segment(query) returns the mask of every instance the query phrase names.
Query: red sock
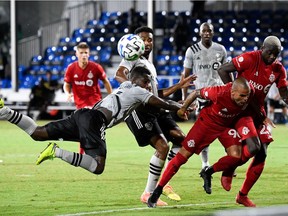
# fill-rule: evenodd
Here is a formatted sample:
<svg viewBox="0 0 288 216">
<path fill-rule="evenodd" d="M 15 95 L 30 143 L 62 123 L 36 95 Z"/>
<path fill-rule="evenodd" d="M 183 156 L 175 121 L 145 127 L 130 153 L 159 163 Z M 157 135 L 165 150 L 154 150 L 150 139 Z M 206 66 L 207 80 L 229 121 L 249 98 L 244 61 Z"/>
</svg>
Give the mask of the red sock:
<svg viewBox="0 0 288 216">
<path fill-rule="evenodd" d="M 79 146 L 79 152 L 80 154 L 84 154 L 85 153 L 84 149 Z"/>
<path fill-rule="evenodd" d="M 249 159 L 253 157 L 253 155 L 251 155 L 248 149 L 247 145 L 244 145 L 242 149 L 242 156 L 241 161 L 242 159 L 242 164 L 245 164 Z"/>
<path fill-rule="evenodd" d="M 170 161 L 165 169 L 159 182 L 158 185 L 164 187 L 177 172 L 179 170 L 180 166 L 186 163 L 187 161 L 187 159 L 179 153 L 177 153 L 174 158 Z"/>
<path fill-rule="evenodd" d="M 257 163 L 255 163 L 255 157 L 252 162 L 248 168 L 247 172 L 246 173 L 246 177 L 241 188 L 240 192 L 246 195 L 247 195 L 260 176 L 264 168 L 265 162 Z"/>
<path fill-rule="evenodd" d="M 225 156 L 219 159 L 213 166 L 214 173 L 215 172 L 217 172 L 226 170 L 235 169 L 238 165 L 241 160 L 242 159 L 238 158 L 227 155 L 228 156 Z"/>
</svg>

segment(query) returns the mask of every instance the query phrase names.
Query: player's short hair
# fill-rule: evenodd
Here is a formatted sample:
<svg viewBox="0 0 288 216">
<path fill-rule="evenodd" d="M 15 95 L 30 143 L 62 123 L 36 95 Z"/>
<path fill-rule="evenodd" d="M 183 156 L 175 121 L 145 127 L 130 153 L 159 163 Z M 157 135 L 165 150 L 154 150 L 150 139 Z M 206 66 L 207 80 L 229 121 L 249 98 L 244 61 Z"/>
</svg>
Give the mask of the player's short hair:
<svg viewBox="0 0 288 216">
<path fill-rule="evenodd" d="M 136 66 L 132 68 L 130 72 L 130 79 L 139 77 L 143 77 L 145 75 L 151 75 L 151 73 L 148 68 L 147 68 L 144 66 Z"/>
<path fill-rule="evenodd" d="M 199 29 L 199 33 L 201 33 L 203 28 L 205 27 L 203 26 L 208 26 L 212 31 L 213 33 L 214 31 L 214 27 L 211 23 L 207 22 L 205 22 L 201 24 Z"/>
<path fill-rule="evenodd" d="M 150 27 L 146 26 L 142 26 L 138 28 L 134 31 L 134 34 L 138 34 L 142 32 L 147 32 L 152 33 L 153 36 L 154 34 L 153 28 L 152 30 Z"/>
<path fill-rule="evenodd" d="M 277 38 L 279 37 L 273 36 L 269 36 L 265 38 L 263 44 L 265 46 L 269 45 L 267 46 L 280 47 L 281 49 L 281 43 L 279 39 Z"/>
<path fill-rule="evenodd" d="M 77 45 L 77 49 L 89 49 L 89 45 L 85 42 L 81 42 Z"/>
</svg>

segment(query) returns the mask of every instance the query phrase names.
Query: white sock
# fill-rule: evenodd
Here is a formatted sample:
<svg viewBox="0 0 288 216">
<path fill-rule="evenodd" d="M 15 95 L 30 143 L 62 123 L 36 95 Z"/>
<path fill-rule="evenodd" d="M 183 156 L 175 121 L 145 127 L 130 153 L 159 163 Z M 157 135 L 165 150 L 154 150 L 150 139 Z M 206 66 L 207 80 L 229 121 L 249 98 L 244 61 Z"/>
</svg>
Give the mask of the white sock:
<svg viewBox="0 0 288 216">
<path fill-rule="evenodd" d="M 149 171 L 148 178 L 146 186 L 145 191 L 146 192 L 152 193 L 156 187 L 157 184 L 162 170 L 164 166 L 165 161 L 158 158 L 154 155 L 151 158 L 149 167 Z"/>
<path fill-rule="evenodd" d="M 168 163 L 168 162 L 173 159 L 178 152 L 179 152 L 180 148 L 179 146 L 175 145 L 173 145 L 169 152 L 167 159 L 166 167 Z"/>
<path fill-rule="evenodd" d="M 8 112 L 4 114 L 6 115 L 2 115 L 1 117 L 6 119 L 7 120 L 11 123 L 16 125 L 23 130 L 28 134 L 30 135 L 34 132 L 38 125 L 36 123 L 33 119 L 26 115 L 20 113 L 7 107 L 5 107 L 7 111 Z"/>
<path fill-rule="evenodd" d="M 64 161 L 76 167 L 80 166 L 81 167 L 93 173 L 94 173 L 97 167 L 97 162 L 94 158 L 89 155 L 86 154 L 84 155 L 77 153 L 68 151 L 63 149 L 57 148 L 55 150 L 55 155 L 57 158 L 61 158 Z"/>
<path fill-rule="evenodd" d="M 202 168 L 207 167 L 205 166 L 210 166 L 209 161 L 208 152 L 209 154 L 209 146 L 208 146 L 204 148 L 201 153 L 202 163 Z"/>
</svg>

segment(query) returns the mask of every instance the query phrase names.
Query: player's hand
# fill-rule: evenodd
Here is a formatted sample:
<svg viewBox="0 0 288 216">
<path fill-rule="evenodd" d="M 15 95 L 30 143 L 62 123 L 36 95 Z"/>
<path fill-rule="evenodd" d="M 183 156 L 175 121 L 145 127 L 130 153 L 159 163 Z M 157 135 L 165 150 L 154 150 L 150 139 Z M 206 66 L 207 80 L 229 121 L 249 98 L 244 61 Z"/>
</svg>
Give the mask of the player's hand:
<svg viewBox="0 0 288 216">
<path fill-rule="evenodd" d="M 189 76 L 185 78 L 184 79 L 184 75 L 182 73 L 179 83 L 181 87 L 182 88 L 186 88 L 194 85 L 194 84 L 190 82 L 193 82 L 195 79 L 196 81 L 197 76 L 194 74 Z"/>
<path fill-rule="evenodd" d="M 67 101 L 69 102 L 73 102 L 73 98 L 74 99 L 73 93 L 69 93 L 68 95 L 67 93 Z"/>
<path fill-rule="evenodd" d="M 276 128 L 276 126 L 270 118 L 266 117 L 264 121 L 263 122 L 264 124 L 272 126 L 274 128 Z"/>
<path fill-rule="evenodd" d="M 177 114 L 181 119 L 188 120 L 188 111 L 185 110 L 181 108 L 177 111 Z"/>
</svg>

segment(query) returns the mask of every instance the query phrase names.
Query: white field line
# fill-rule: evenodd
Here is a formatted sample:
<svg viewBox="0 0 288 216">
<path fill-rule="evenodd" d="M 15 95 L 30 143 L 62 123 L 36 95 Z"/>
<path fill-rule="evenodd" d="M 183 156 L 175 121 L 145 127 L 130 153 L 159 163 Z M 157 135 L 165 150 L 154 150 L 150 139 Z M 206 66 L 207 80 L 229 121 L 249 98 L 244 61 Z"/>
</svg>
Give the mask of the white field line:
<svg viewBox="0 0 288 216">
<path fill-rule="evenodd" d="M 82 212 L 71 214 L 66 214 L 56 215 L 59 216 L 74 216 L 91 215 L 101 214 L 117 212 L 131 211 L 148 210 L 153 210 L 153 208 L 143 207 L 139 207 L 137 208 L 132 208 L 118 209 L 108 210 L 104 210 L 89 212 Z M 160 207 L 156 207 L 159 208 L 170 208 L 181 207 L 198 206 L 202 206 L 215 205 L 232 204 L 236 202 L 206 202 L 208 203 L 191 204 L 175 205 Z"/>
</svg>

